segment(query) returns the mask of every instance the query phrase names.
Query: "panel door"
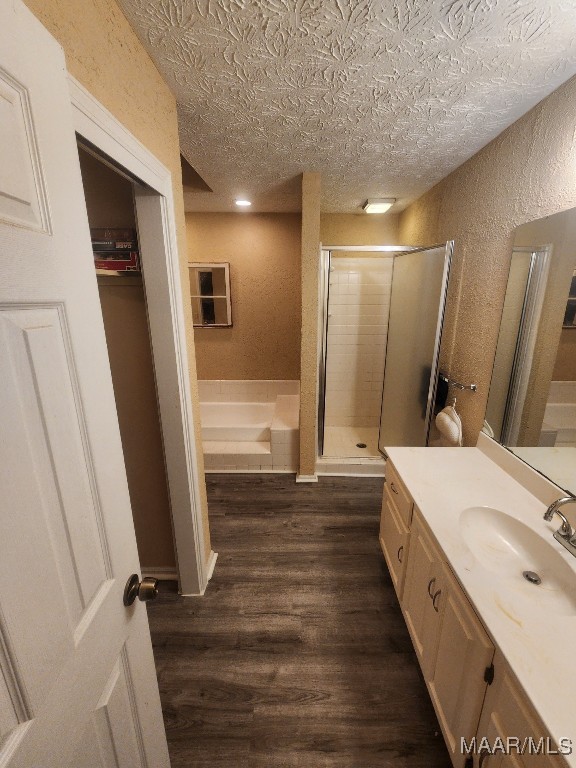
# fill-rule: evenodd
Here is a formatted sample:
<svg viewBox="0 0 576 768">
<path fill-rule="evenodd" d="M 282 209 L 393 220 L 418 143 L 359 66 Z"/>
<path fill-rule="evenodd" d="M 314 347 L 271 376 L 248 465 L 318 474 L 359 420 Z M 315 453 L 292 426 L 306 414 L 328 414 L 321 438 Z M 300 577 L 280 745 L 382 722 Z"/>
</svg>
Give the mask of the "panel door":
<svg viewBox="0 0 576 768">
<path fill-rule="evenodd" d="M 0 0 L 0 424 L 0 478 L 2 506 L 0 517 L 0 763 L 7 768 L 97 768 L 163 768 L 169 764 L 145 608 L 141 603 L 125 609 L 122 599 L 125 582 L 139 567 L 92 255 L 62 50 L 20 0 Z"/>
</svg>

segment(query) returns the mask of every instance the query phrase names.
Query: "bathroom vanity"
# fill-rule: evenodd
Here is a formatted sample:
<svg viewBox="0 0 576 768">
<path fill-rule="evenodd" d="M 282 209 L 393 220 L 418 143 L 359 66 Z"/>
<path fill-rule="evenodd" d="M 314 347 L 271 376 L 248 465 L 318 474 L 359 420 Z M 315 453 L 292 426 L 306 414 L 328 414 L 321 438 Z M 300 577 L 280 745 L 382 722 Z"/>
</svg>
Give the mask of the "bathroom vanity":
<svg viewBox="0 0 576 768">
<path fill-rule="evenodd" d="M 496 443 L 482 436 L 476 448 L 389 448 L 380 532 L 381 545 L 431 698 L 454 766 L 461 768 L 576 766 L 576 559 L 552 538 L 561 521 L 542 519 L 548 503 L 565 494 Z M 562 509 L 575 522 L 576 503 Z"/>
</svg>

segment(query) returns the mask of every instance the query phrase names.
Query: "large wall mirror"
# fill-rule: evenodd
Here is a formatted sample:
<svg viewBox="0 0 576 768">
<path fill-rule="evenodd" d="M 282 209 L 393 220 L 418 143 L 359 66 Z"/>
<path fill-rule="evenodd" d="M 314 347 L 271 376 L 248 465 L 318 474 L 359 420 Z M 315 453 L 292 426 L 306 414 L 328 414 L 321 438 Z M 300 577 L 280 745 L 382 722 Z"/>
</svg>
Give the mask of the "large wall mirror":
<svg viewBox="0 0 576 768">
<path fill-rule="evenodd" d="M 512 259 L 486 413 L 486 431 L 492 430 L 494 438 L 564 489 L 576 494 L 576 329 L 574 308 L 576 291 L 576 208 L 522 225 L 515 231 Z"/>
</svg>

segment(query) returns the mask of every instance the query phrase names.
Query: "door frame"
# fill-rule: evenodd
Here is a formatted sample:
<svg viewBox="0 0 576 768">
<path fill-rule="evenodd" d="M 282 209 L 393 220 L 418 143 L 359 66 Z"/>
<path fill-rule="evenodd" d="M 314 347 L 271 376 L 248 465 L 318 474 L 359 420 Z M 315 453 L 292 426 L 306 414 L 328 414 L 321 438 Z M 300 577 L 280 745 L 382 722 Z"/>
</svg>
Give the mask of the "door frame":
<svg viewBox="0 0 576 768">
<path fill-rule="evenodd" d="M 154 286 L 154 290 L 145 291 L 168 485 L 180 593 L 184 595 L 200 595 L 204 593 L 215 564 L 216 554 L 212 551 L 207 561 L 204 552 L 205 531 L 202 511 L 195 426 L 192 406 L 182 287 L 171 172 L 116 119 L 90 92 L 68 73 L 68 78 L 75 132 L 99 151 L 147 186 L 135 186 L 135 204 L 142 255 L 142 266 L 145 285 Z M 146 252 L 155 256 L 146 258 Z"/>
</svg>

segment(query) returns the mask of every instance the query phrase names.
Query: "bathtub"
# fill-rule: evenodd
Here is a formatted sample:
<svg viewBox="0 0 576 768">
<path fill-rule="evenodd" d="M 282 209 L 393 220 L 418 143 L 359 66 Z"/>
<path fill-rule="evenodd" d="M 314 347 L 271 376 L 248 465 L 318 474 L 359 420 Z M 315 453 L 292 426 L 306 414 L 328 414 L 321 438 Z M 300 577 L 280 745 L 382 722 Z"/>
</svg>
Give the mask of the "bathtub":
<svg viewBox="0 0 576 768">
<path fill-rule="evenodd" d="M 205 468 L 207 472 L 295 472 L 298 466 L 299 446 L 299 381 L 210 381 L 204 380 L 199 382 L 201 427 Z"/>
<path fill-rule="evenodd" d="M 274 417 L 275 403 L 215 402 L 200 402 L 202 440 L 207 441 L 270 441 L 270 429 Z"/>
<path fill-rule="evenodd" d="M 555 403 L 548 402 L 546 405 L 540 440 L 540 445 L 555 446 L 576 446 L 576 404 L 572 403 L 557 402 Z"/>
</svg>

